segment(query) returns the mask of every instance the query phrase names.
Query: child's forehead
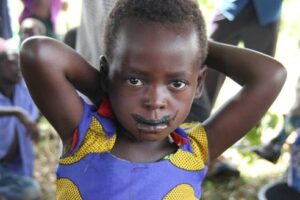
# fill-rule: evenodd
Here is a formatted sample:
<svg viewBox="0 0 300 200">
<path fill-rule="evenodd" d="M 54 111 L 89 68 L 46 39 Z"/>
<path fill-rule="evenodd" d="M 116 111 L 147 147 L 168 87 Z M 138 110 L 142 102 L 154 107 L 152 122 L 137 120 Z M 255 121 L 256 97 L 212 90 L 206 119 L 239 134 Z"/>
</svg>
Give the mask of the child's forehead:
<svg viewBox="0 0 300 200">
<path fill-rule="evenodd" d="M 197 52 L 199 47 L 199 42 L 198 33 L 195 27 L 191 24 L 181 24 L 163 23 L 144 21 L 131 19 L 129 20 L 125 20 L 122 26 L 116 39 L 116 48 L 126 48 L 131 49 L 137 48 L 137 50 L 152 47 L 156 47 L 162 50 L 174 50 L 177 48 L 185 48 L 192 49 Z"/>
<path fill-rule="evenodd" d="M 128 70 L 127 66 L 134 67 L 140 66 L 146 71 L 149 69 L 154 69 L 157 71 L 162 70 L 165 72 L 171 72 L 177 69 L 177 71 L 181 71 L 185 68 L 190 68 L 190 66 L 199 66 L 199 55 L 200 53 L 197 32 L 193 26 L 185 26 L 174 24 L 144 23 L 139 22 L 141 21 L 128 21 L 120 30 L 119 34 L 116 40 L 116 45 L 114 51 L 114 55 L 110 67 L 121 71 Z M 125 66 L 126 70 L 122 68 Z"/>
</svg>

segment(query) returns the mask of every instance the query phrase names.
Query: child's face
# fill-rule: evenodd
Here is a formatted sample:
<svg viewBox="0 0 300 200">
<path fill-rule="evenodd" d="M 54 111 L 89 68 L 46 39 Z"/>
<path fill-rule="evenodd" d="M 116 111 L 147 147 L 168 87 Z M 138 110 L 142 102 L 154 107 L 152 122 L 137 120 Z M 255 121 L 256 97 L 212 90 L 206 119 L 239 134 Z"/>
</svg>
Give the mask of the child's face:
<svg viewBox="0 0 300 200">
<path fill-rule="evenodd" d="M 184 121 L 188 114 L 193 100 L 199 89 L 203 80 L 203 72 L 201 69 L 199 59 L 198 37 L 195 28 L 191 25 L 164 25 L 156 23 L 144 23 L 133 20 L 127 20 L 119 32 L 112 60 L 109 67 L 109 76 L 110 84 L 109 86 L 110 98 L 115 116 L 122 126 L 136 139 L 142 141 L 157 141 L 165 138 Z"/>
</svg>

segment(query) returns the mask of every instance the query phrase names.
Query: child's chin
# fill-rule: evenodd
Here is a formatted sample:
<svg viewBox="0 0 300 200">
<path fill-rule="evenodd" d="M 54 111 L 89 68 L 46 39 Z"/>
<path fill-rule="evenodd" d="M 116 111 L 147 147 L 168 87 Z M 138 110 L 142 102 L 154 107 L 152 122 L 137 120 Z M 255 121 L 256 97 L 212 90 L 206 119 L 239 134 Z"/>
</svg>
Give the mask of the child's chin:
<svg viewBox="0 0 300 200">
<path fill-rule="evenodd" d="M 166 135 L 165 137 L 165 134 L 154 132 L 139 132 L 136 136 L 137 140 L 142 141 L 147 141 L 152 142 L 159 141 L 165 139 Z"/>
</svg>

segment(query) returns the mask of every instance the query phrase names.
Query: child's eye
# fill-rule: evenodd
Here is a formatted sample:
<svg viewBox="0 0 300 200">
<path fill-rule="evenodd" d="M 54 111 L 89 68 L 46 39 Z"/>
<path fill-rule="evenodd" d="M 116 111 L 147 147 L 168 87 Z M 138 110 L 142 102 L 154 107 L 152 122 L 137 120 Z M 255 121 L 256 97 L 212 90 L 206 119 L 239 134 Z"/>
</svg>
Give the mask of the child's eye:
<svg viewBox="0 0 300 200">
<path fill-rule="evenodd" d="M 127 78 L 127 83 L 130 85 L 135 86 L 139 86 L 143 85 L 143 83 L 140 79 L 136 78 L 129 78 L 128 80 Z"/>
<path fill-rule="evenodd" d="M 186 82 L 179 80 L 178 81 L 174 81 L 169 85 L 173 88 L 179 90 L 185 88 L 185 86 L 188 84 Z"/>
</svg>

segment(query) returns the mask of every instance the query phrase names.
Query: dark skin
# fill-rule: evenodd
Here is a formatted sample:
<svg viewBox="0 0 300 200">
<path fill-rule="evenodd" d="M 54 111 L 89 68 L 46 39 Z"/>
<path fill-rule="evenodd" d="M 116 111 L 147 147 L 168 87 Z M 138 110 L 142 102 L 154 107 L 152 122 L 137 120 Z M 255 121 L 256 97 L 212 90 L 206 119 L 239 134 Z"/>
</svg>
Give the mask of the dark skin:
<svg viewBox="0 0 300 200">
<path fill-rule="evenodd" d="M 59 133 L 66 148 L 70 145 L 73 132 L 80 120 L 83 110 L 83 105 L 76 92 L 75 87 L 93 100 L 97 106 L 102 98 L 107 95 L 111 102 L 114 114 L 120 125 L 117 140 L 112 150 L 113 155 L 132 161 L 143 162 L 151 162 L 160 160 L 164 156 L 176 151 L 176 147 L 167 141 L 167 136 L 184 121 L 190 109 L 193 99 L 200 94 L 204 79 L 206 68 L 200 65 L 199 56 L 198 36 L 196 30 L 192 24 L 174 24 L 142 23 L 129 18 L 120 29 L 117 39 L 117 47 L 114 51 L 114 55 L 109 61 L 105 57 L 101 57 L 101 73 L 94 69 L 75 52 L 59 42 L 44 38 L 38 38 L 27 40 L 23 45 L 21 51 L 21 63 L 22 71 L 33 98 L 42 112 Z M 282 65 L 273 59 L 255 52 L 210 42 L 209 47 L 209 55 L 206 62 L 208 66 L 224 73 L 243 86 L 240 92 L 228 102 L 215 114 L 203 123 L 207 133 L 209 145 L 209 159 L 213 160 L 245 134 L 251 127 L 255 125 L 277 96 L 285 80 L 286 72 Z M 143 116 L 143 121 L 136 120 L 134 115 Z M 164 119 L 169 119 L 161 123 L 157 123 Z"/>
<path fill-rule="evenodd" d="M 157 160 L 165 155 L 177 150 L 168 142 L 166 137 L 180 124 L 184 121 L 191 106 L 193 98 L 199 90 L 203 72 L 200 67 L 197 57 L 198 50 L 197 45 L 197 37 L 195 31 L 184 31 L 184 29 L 193 29 L 192 27 L 182 26 L 172 26 L 173 31 L 169 31 L 168 28 L 155 24 L 143 26 L 141 22 L 133 22 L 129 21 L 119 33 L 124 36 L 119 38 L 117 45 L 121 47 L 116 51 L 114 55 L 119 58 L 116 63 L 112 62 L 109 69 L 109 77 L 111 77 L 111 83 L 109 87 L 109 95 L 113 109 L 117 119 L 127 132 L 131 134 L 134 142 L 128 137 L 120 137 L 117 141 L 116 146 L 112 152 L 118 156 L 131 160 L 139 156 L 136 154 L 140 151 L 145 152 L 137 161 L 146 161 L 142 159 L 154 157 L 151 161 Z M 149 121 L 154 120 L 160 120 L 165 116 L 170 119 L 165 123 L 157 125 L 144 125 L 135 119 L 132 115 L 138 115 Z M 128 146 L 126 152 L 119 148 L 119 143 L 123 143 L 122 147 Z M 186 66 L 185 70 L 181 66 Z M 177 38 L 180 33 L 180 39 Z M 146 46 L 148 48 L 140 48 Z"/>
<path fill-rule="evenodd" d="M 0 89 L 1 93 L 2 93 L 10 99 L 14 98 L 13 97 L 13 93 L 15 86 L 21 79 L 20 68 L 19 70 L 18 63 L 18 56 L 15 54 L 10 54 L 7 58 L 3 58 L 0 62 Z"/>
</svg>

